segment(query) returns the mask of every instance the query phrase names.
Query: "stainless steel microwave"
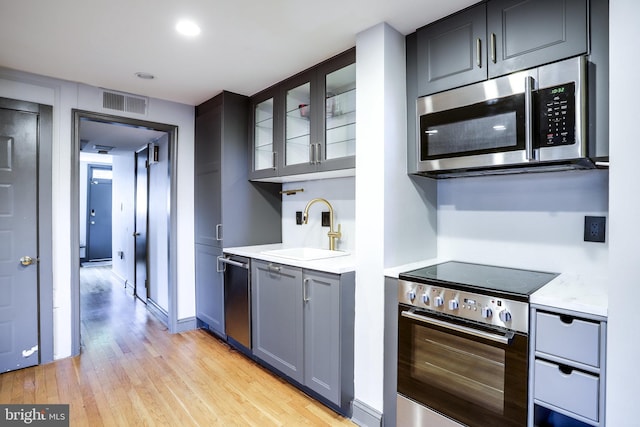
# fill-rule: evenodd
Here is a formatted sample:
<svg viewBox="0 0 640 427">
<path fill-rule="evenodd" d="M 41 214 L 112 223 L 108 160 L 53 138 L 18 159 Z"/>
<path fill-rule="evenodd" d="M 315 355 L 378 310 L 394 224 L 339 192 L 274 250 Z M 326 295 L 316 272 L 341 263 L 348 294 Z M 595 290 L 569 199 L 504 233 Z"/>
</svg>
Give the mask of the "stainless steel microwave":
<svg viewBox="0 0 640 427">
<path fill-rule="evenodd" d="M 588 158 L 587 129 L 587 105 L 586 58 L 581 56 L 417 99 L 418 151 L 418 174 L 440 177 L 586 168 L 594 168 L 594 163 Z"/>
</svg>

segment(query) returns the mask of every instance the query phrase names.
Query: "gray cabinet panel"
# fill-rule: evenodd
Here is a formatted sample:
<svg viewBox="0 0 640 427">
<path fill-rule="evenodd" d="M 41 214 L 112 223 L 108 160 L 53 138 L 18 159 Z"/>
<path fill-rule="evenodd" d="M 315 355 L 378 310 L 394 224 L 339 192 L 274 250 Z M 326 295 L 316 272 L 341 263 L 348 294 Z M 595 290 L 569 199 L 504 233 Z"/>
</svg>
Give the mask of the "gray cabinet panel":
<svg viewBox="0 0 640 427">
<path fill-rule="evenodd" d="M 569 316 L 564 316 L 554 313 L 547 313 L 538 311 L 535 319 L 537 331 L 535 344 L 536 351 L 546 353 L 599 368 L 600 364 L 600 344 L 601 326 L 600 322 L 589 321 Z"/>
<path fill-rule="evenodd" d="M 196 244 L 195 249 L 195 264 L 196 268 L 195 272 L 196 288 L 196 317 L 207 323 L 210 329 L 222 336 L 225 336 L 224 315 L 224 293 L 222 273 L 217 272 L 217 258 L 222 255 L 222 249 L 219 248 Z"/>
<path fill-rule="evenodd" d="M 417 66 L 418 94 L 422 96 L 549 63 L 586 53 L 588 49 L 587 10 L 587 0 L 491 0 L 464 10 L 458 13 L 417 30 Z"/>
<path fill-rule="evenodd" d="M 489 40 L 495 36 L 495 61 L 489 61 L 489 77 L 491 78 L 582 54 L 587 53 L 587 13 L 586 0 L 492 0 L 487 3 L 487 23 Z"/>
<path fill-rule="evenodd" d="M 224 334 L 223 316 L 224 310 L 224 297 L 221 274 L 215 272 L 217 261 L 212 253 L 221 254 L 222 247 L 228 247 L 281 242 L 281 198 L 278 192 L 282 187 L 277 184 L 248 182 L 247 165 L 249 154 L 247 145 L 248 131 L 248 97 L 228 92 L 224 92 L 196 107 L 194 179 L 195 229 L 196 257 L 195 261 L 197 317 L 218 333 Z M 212 281 L 219 287 L 214 291 L 210 289 Z"/>
<path fill-rule="evenodd" d="M 540 401 L 553 406 L 587 418 L 593 421 L 598 421 L 599 395 L 600 385 L 598 376 L 576 370 L 567 370 L 560 365 L 537 359 L 535 363 L 534 398 Z"/>
<path fill-rule="evenodd" d="M 251 272 L 253 353 L 256 357 L 333 405 L 346 415 L 350 415 L 353 396 L 353 361 L 355 281 L 353 272 L 340 275 L 302 269 L 253 259 Z"/>
<path fill-rule="evenodd" d="M 341 384 L 340 379 L 340 293 L 338 276 L 316 272 L 305 272 L 303 281 L 305 333 L 305 385 L 334 402 L 339 402 Z"/>
<path fill-rule="evenodd" d="M 219 192 L 221 184 L 221 156 L 220 143 L 222 136 L 222 105 L 217 105 L 216 107 L 196 117 L 195 138 L 195 207 L 195 243 L 221 247 L 221 242 L 216 237 L 216 227 L 222 223 L 222 215 L 221 198 Z"/>
<path fill-rule="evenodd" d="M 252 290 L 252 322 L 253 348 L 254 354 L 262 360 L 299 383 L 304 382 L 303 356 L 302 272 L 300 268 L 277 265 L 253 259 L 251 284 Z"/>
<path fill-rule="evenodd" d="M 418 50 L 417 56 L 418 89 L 421 96 L 487 79 L 486 42 L 486 25 L 485 4 L 480 4 L 471 8 L 418 30 L 417 35 Z"/>
</svg>

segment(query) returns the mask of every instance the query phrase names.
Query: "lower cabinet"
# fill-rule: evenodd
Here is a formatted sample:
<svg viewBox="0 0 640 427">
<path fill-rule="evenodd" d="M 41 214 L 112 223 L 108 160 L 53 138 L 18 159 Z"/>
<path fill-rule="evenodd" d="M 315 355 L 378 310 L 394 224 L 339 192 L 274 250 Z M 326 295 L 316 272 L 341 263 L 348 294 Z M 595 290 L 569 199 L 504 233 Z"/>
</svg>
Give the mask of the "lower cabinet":
<svg viewBox="0 0 640 427">
<path fill-rule="evenodd" d="M 224 311 L 224 287 L 222 273 L 218 272 L 218 257 L 222 255 L 222 249 L 207 245 L 195 244 L 196 288 L 196 317 L 201 322 L 205 322 L 208 329 L 225 338 Z"/>
<path fill-rule="evenodd" d="M 254 356 L 265 364 L 273 368 L 308 392 L 344 414 L 350 416 L 353 387 L 354 272 L 338 275 L 267 262 L 253 259 L 251 283 L 252 291 L 252 327 Z"/>
<path fill-rule="evenodd" d="M 605 371 L 606 319 L 564 310 L 552 309 L 548 307 L 532 306 L 532 338 L 534 344 L 530 360 L 531 372 L 530 424 L 534 426 L 569 426 L 573 427 L 592 426 L 604 426 Z"/>
<path fill-rule="evenodd" d="M 252 260 L 251 284 L 252 292 L 252 338 L 254 355 L 290 378 L 301 383 L 304 381 L 303 360 L 303 339 L 302 272 L 300 268 L 278 265 Z"/>
</svg>

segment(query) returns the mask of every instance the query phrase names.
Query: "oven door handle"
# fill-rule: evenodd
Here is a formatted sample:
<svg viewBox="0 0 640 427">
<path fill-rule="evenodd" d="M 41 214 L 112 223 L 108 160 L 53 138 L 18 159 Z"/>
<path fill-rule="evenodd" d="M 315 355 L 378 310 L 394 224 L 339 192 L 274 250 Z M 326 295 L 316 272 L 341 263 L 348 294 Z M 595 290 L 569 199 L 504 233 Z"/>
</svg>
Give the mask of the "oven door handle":
<svg viewBox="0 0 640 427">
<path fill-rule="evenodd" d="M 514 332 L 508 331 L 505 336 L 483 331 L 460 325 L 450 323 L 450 322 L 423 316 L 416 314 L 412 311 L 402 311 L 401 316 L 415 320 L 424 323 L 441 327 L 474 336 L 476 337 L 488 339 L 492 341 L 508 345 L 514 336 Z"/>
</svg>

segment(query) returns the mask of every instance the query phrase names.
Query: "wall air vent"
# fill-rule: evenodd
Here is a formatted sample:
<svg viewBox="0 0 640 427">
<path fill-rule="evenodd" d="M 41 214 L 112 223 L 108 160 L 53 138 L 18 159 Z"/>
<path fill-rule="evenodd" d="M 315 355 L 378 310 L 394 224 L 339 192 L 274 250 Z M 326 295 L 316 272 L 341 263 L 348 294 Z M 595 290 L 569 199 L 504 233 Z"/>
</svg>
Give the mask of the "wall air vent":
<svg viewBox="0 0 640 427">
<path fill-rule="evenodd" d="M 147 113 L 148 98 L 134 95 L 120 93 L 112 91 L 102 90 L 102 104 L 103 108 L 113 110 L 146 115 Z"/>
</svg>

